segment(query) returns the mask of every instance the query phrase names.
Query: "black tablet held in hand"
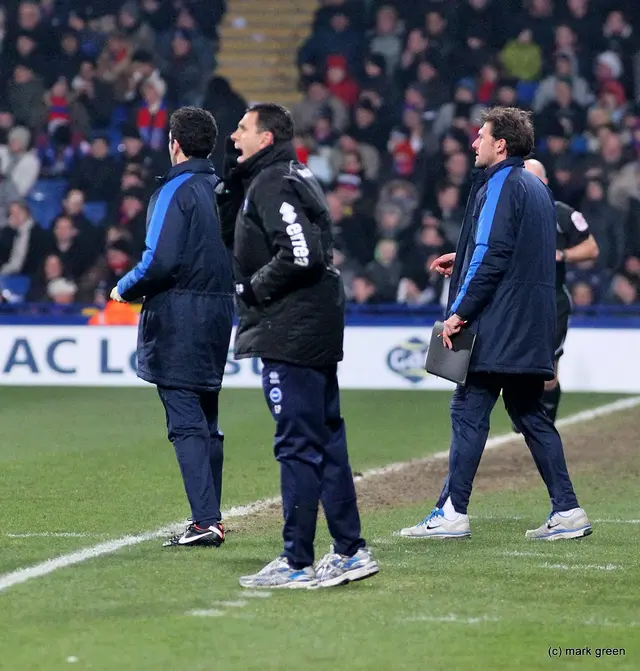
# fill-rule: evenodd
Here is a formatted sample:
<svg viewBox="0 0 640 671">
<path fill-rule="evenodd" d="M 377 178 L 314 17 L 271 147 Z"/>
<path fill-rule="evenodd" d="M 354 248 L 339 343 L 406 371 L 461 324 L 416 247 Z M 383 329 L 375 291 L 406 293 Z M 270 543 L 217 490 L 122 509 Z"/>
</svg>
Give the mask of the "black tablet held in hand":
<svg viewBox="0 0 640 671">
<path fill-rule="evenodd" d="M 454 349 L 445 348 L 442 337 L 444 322 L 438 321 L 434 325 L 424 367 L 428 373 L 461 385 L 465 385 L 476 335 L 468 329 L 464 329 L 450 338 Z"/>
</svg>

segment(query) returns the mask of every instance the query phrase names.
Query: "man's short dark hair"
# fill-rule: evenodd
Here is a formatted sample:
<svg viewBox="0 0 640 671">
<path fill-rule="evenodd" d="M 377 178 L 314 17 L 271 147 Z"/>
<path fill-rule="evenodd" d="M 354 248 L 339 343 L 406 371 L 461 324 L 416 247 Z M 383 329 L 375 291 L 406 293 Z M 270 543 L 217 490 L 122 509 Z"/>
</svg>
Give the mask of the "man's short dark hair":
<svg viewBox="0 0 640 671">
<path fill-rule="evenodd" d="M 218 132 L 217 124 L 212 114 L 204 109 L 193 107 L 183 107 L 172 114 L 170 121 L 170 137 L 178 142 L 186 158 L 208 158 L 215 148 Z"/>
<path fill-rule="evenodd" d="M 526 158 L 534 148 L 534 131 L 530 112 L 512 107 L 495 107 L 483 113 L 481 119 L 482 123 L 490 123 L 494 140 L 504 139 L 506 143 L 508 156 Z"/>
<path fill-rule="evenodd" d="M 255 112 L 257 115 L 257 127 L 260 132 L 272 132 L 275 143 L 291 141 L 293 139 L 295 130 L 293 118 L 287 109 L 279 105 L 272 103 L 256 103 L 248 108 L 247 112 Z"/>
</svg>

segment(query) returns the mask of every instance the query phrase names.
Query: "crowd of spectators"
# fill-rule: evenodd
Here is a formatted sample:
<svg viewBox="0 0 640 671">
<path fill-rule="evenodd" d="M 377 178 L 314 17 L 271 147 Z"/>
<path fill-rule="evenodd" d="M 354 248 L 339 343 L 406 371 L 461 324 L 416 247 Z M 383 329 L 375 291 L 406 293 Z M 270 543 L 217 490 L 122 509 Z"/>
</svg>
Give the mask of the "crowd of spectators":
<svg viewBox="0 0 640 671">
<path fill-rule="evenodd" d="M 443 278 L 428 271 L 431 259 L 455 248 L 468 193 L 473 157 L 470 150 L 482 110 L 494 104 L 511 105 L 532 110 L 537 140 L 535 155 L 545 164 L 555 197 L 582 211 L 601 249 L 598 260 L 569 268 L 568 278 L 575 305 L 640 303 L 640 5 L 634 0 L 414 0 L 410 2 L 379 0 L 323 0 L 316 14 L 312 33 L 298 51 L 298 63 L 304 100 L 294 108 L 298 154 L 324 183 L 335 224 L 336 256 L 350 300 L 363 304 L 394 302 L 417 305 L 442 303 L 446 289 Z"/>
<path fill-rule="evenodd" d="M 602 252 L 596 262 L 570 268 L 568 275 L 575 304 L 640 304 L 640 14 L 633 0 L 320 0 L 310 33 L 297 54 L 303 100 L 293 107 L 298 155 L 323 183 L 334 222 L 335 260 L 342 273 L 349 300 L 362 304 L 396 302 L 412 305 L 439 305 L 447 291 L 443 278 L 428 271 L 432 258 L 455 247 L 467 198 L 473 158 L 470 149 L 482 110 L 494 104 L 516 105 L 533 111 L 537 135 L 536 155 L 546 165 L 555 197 L 583 211 Z M 144 247 L 146 203 L 158 176 L 169 168 L 166 145 L 170 111 L 185 104 L 203 105 L 216 116 L 222 138 L 232 133 L 247 104 L 215 70 L 219 23 L 227 8 L 225 0 L 3 0 L 0 11 L 0 278 L 30 276 L 27 300 L 60 303 L 104 303 L 111 285 L 136 262 Z M 221 168 L 224 142 L 220 142 L 212 159 Z"/>
<path fill-rule="evenodd" d="M 227 6 L 225 0 L 4 0 L 0 5 L 0 273 L 1 277 L 30 276 L 26 300 L 37 302 L 103 304 L 116 280 L 136 263 L 144 248 L 146 204 L 156 186 L 155 178 L 170 168 L 167 149 L 168 120 L 173 109 L 187 104 L 208 107 L 219 120 L 222 133 L 231 133 L 246 105 L 222 78 L 212 77 L 218 46 L 218 26 Z M 221 166 L 223 143 L 213 159 Z M 4 298 L 11 300 L 11 291 L 3 291 Z"/>
</svg>

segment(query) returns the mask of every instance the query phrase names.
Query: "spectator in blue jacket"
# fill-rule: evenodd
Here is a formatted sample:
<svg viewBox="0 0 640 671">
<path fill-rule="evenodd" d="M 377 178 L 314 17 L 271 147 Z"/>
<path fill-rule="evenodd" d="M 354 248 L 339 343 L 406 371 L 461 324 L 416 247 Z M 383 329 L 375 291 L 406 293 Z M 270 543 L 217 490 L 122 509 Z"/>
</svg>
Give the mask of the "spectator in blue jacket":
<svg viewBox="0 0 640 671">
<path fill-rule="evenodd" d="M 139 328 L 137 356 L 137 375 L 156 386 L 166 412 L 168 435 L 175 448 L 192 514 L 187 531 L 169 539 L 164 546 L 220 545 L 225 541 L 220 510 L 223 456 L 223 437 L 218 428 L 218 398 L 229 348 L 234 307 L 232 273 L 229 254 L 222 240 L 215 190 L 219 180 L 209 159 L 217 138 L 217 126 L 211 113 L 197 108 L 181 108 L 170 119 L 169 146 L 172 166 L 162 185 L 151 198 L 147 215 L 146 248 L 139 263 L 118 282 L 111 295 L 115 301 L 135 301 L 144 297 Z"/>
<path fill-rule="evenodd" d="M 458 385 L 451 403 L 452 435 L 449 472 L 435 509 L 420 524 L 401 530 L 403 536 L 431 538 L 459 538 L 471 535 L 467 508 L 475 476 L 489 433 L 491 412 L 502 392 L 506 409 L 516 427 L 522 433 L 551 497 L 552 513 L 541 527 L 527 532 L 526 538 L 550 540 L 588 536 L 593 531 L 584 510 L 580 508 L 566 467 L 561 439 L 542 402 L 545 381 L 554 377 L 553 348 L 556 313 L 555 282 L 556 236 L 556 209 L 550 190 L 534 175 L 525 170 L 524 159 L 534 148 L 534 135 L 529 113 L 513 108 L 494 108 L 483 115 L 483 124 L 474 143 L 476 173 L 456 252 L 439 257 L 430 268 L 451 277 L 446 319 L 442 337 L 444 346 L 452 350 L 455 334 L 468 327 L 476 334 L 466 385 Z"/>
</svg>

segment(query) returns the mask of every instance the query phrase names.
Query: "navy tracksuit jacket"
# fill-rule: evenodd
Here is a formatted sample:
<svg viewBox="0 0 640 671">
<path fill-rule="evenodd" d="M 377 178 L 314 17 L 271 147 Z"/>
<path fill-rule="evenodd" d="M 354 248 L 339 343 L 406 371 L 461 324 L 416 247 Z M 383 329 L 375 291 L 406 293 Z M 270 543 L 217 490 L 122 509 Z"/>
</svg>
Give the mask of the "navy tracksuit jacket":
<svg viewBox="0 0 640 671">
<path fill-rule="evenodd" d="M 550 191 L 537 177 L 525 170 L 523 160 L 513 158 L 505 161 L 481 174 L 473 186 L 458 244 L 455 263 L 450 283 L 448 313 L 455 313 L 469 322 L 477 337 L 470 367 L 471 372 L 531 373 L 553 380 L 553 340 L 556 322 L 555 282 L 556 218 L 554 202 Z"/>
<path fill-rule="evenodd" d="M 144 297 L 138 334 L 137 373 L 140 378 L 157 385 L 166 413 L 169 438 L 174 444 L 195 522 L 205 526 L 220 520 L 220 496 L 222 472 L 222 435 L 218 429 L 218 393 L 221 387 L 231 336 L 234 307 L 231 259 L 222 239 L 216 200 L 215 188 L 219 181 L 210 162 L 204 159 L 190 159 L 171 168 L 162 185 L 151 198 L 147 214 L 146 248 L 140 262 L 118 282 L 118 291 L 125 300 L 131 301 Z"/>
<path fill-rule="evenodd" d="M 476 174 L 459 239 L 450 285 L 447 315 L 455 314 L 467 321 L 476 338 L 466 385 L 457 387 L 451 403 L 452 433 L 449 474 L 440 496 L 438 507 L 450 496 L 457 512 L 466 513 L 472 485 L 488 435 L 490 414 L 501 392 L 508 412 L 517 428 L 522 432 L 538 469 L 548 488 L 554 512 L 568 510 L 578 505 L 567 471 L 561 440 L 542 404 L 544 381 L 554 378 L 553 347 L 556 319 L 555 286 L 556 210 L 550 190 L 535 176 L 526 170 L 522 158 L 508 158 L 495 166 Z"/>
</svg>

